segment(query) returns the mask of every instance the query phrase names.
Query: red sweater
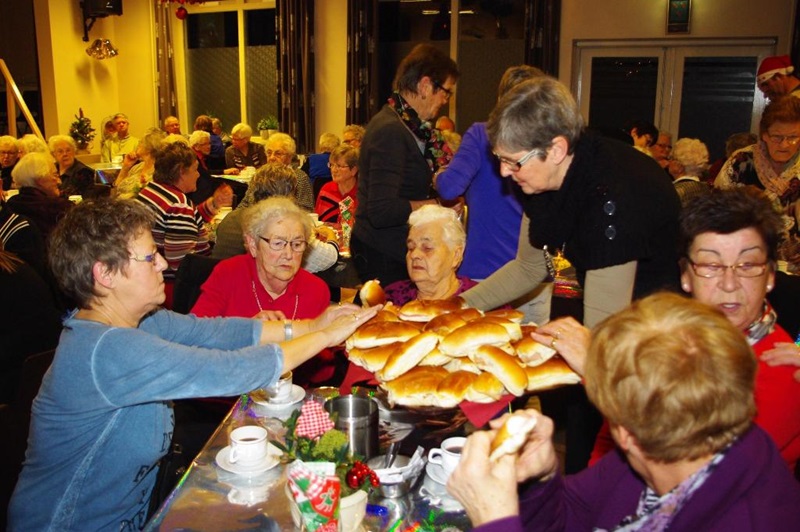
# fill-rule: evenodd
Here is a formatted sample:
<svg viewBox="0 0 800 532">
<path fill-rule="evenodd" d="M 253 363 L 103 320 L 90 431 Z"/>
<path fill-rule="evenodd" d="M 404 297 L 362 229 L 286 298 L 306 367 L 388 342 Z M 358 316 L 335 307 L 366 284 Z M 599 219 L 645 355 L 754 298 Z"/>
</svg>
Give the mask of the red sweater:
<svg viewBox="0 0 800 532">
<path fill-rule="evenodd" d="M 770 366 L 761 360 L 761 355 L 766 351 L 772 349 L 777 342 L 793 342 L 791 338 L 777 323 L 774 330 L 754 345 L 753 349 L 758 360 L 758 366 L 755 387 L 755 400 L 757 411 L 755 422 L 769 434 L 777 446 L 783 458 L 793 471 L 800 456 L 800 384 L 792 378 L 796 368 L 789 366 Z M 604 421 L 596 440 L 589 463 L 590 467 L 606 454 L 616 447 L 610 433 L 608 422 Z"/>
</svg>

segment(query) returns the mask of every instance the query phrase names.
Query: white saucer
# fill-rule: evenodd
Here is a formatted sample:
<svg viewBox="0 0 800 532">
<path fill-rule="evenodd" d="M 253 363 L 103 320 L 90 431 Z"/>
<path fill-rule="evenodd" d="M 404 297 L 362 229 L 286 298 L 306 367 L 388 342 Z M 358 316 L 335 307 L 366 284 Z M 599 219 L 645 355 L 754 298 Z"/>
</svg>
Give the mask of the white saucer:
<svg viewBox="0 0 800 532">
<path fill-rule="evenodd" d="M 448 476 L 441 465 L 428 462 L 426 466 L 426 475 L 437 483 L 441 485 L 446 485 L 448 478 Z"/>
<path fill-rule="evenodd" d="M 283 402 L 276 402 L 270 399 L 264 390 L 258 390 L 250 393 L 250 397 L 255 403 L 267 409 L 282 410 L 303 400 L 306 394 L 305 390 L 300 386 L 293 384 L 288 400 Z"/>
<path fill-rule="evenodd" d="M 279 462 L 279 458 L 276 454 L 281 452 L 270 444 L 268 448 L 268 454 L 262 461 L 254 464 L 243 464 L 230 462 L 230 446 L 226 446 L 217 453 L 216 458 L 217 465 L 223 469 L 230 472 L 241 475 L 253 475 L 262 473 L 276 466 Z"/>
<path fill-rule="evenodd" d="M 439 474 L 444 475 L 440 465 L 429 463 L 426 469 L 427 474 L 420 489 L 419 494 L 433 505 L 445 512 L 463 512 L 464 508 L 459 502 L 448 493 L 444 484 L 430 475 L 431 466 L 439 470 Z"/>
</svg>

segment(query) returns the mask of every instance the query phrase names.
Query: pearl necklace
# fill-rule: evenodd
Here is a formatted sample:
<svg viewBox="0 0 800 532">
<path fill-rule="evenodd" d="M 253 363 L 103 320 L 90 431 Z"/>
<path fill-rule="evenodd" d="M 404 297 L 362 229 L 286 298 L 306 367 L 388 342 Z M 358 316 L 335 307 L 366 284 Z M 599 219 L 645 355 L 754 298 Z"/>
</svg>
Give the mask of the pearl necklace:
<svg viewBox="0 0 800 532">
<path fill-rule="evenodd" d="M 257 293 L 255 282 L 251 280 L 251 285 L 253 294 L 255 298 L 259 311 L 259 312 L 263 312 L 263 309 L 259 297 Z M 299 303 L 299 296 L 297 293 L 295 296 L 295 301 L 293 313 L 290 319 L 295 321 Z"/>
</svg>

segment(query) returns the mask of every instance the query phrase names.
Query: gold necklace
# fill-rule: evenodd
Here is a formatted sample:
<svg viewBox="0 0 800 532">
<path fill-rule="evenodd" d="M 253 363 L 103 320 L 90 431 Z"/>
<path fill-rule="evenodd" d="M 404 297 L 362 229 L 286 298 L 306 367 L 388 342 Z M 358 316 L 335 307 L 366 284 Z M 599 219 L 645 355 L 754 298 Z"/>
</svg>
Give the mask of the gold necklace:
<svg viewBox="0 0 800 532">
<path fill-rule="evenodd" d="M 251 280 L 252 291 L 254 295 L 259 311 L 259 312 L 263 312 L 263 309 L 259 297 L 257 293 L 255 282 Z M 295 294 L 295 301 L 293 313 L 290 319 L 292 320 L 296 319 L 297 312 L 299 303 L 299 294 Z"/>
</svg>

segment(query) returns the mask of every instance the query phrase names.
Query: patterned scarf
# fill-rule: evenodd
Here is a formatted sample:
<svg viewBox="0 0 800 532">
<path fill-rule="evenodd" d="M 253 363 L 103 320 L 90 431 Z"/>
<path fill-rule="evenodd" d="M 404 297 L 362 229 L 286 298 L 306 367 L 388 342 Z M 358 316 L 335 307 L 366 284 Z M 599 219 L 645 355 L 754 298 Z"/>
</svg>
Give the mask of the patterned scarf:
<svg viewBox="0 0 800 532">
<path fill-rule="evenodd" d="M 753 146 L 753 163 L 759 179 L 771 197 L 779 199 L 782 205 L 796 200 L 798 196 L 797 190 L 800 185 L 798 178 L 800 174 L 800 158 L 797 153 L 785 166 L 780 174 L 776 173 L 773 166 L 765 142 L 762 140 Z"/>
<path fill-rule="evenodd" d="M 441 167 L 447 166 L 453 157 L 453 153 L 439 130 L 432 127 L 430 122 L 421 120 L 417 113 L 399 93 L 395 91 L 388 99 L 387 103 L 398 115 L 403 123 L 415 136 L 420 141 L 424 143 L 424 150 L 423 155 L 433 173 Z"/>
<path fill-rule="evenodd" d="M 776 313 L 767 301 L 765 301 L 763 309 L 762 316 L 752 324 L 744 331 L 747 337 L 748 343 L 752 346 L 754 345 L 764 337 L 772 332 L 777 319 Z"/>
<path fill-rule="evenodd" d="M 724 458 L 730 445 L 712 457 L 711 461 L 669 492 L 660 497 L 650 488 L 646 487 L 640 498 L 636 513 L 625 518 L 617 526 L 612 529 L 613 532 L 630 532 L 635 531 L 660 532 L 668 529 L 672 521 L 692 495 L 698 490 L 711 475 L 717 466 Z M 602 529 L 595 528 L 594 530 L 600 532 L 606 532 Z"/>
</svg>

